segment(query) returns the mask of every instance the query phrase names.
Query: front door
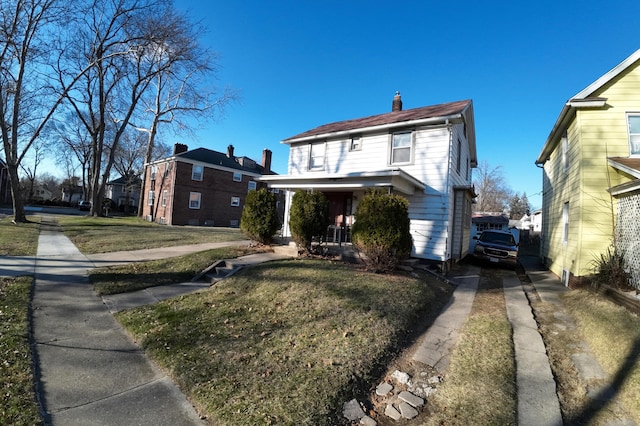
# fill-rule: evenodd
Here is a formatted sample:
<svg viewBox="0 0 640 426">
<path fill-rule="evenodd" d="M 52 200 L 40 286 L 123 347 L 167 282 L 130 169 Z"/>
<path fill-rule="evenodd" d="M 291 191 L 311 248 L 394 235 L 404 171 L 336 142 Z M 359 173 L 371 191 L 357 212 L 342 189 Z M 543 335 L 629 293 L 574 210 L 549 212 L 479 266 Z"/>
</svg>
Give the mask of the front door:
<svg viewBox="0 0 640 426">
<path fill-rule="evenodd" d="M 329 203 L 329 213 L 331 222 L 331 226 L 335 231 L 339 230 L 339 233 L 333 232 L 340 236 L 340 240 L 343 242 L 347 241 L 348 228 L 351 224 L 352 194 L 351 192 L 330 192 L 325 194 Z"/>
</svg>

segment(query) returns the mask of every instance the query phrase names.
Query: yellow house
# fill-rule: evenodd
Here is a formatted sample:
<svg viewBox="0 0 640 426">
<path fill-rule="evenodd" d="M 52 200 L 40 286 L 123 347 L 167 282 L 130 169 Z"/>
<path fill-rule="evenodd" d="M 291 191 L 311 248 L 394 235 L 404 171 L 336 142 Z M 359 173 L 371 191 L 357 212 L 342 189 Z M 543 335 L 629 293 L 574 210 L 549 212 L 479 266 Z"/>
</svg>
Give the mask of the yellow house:
<svg viewBox="0 0 640 426">
<path fill-rule="evenodd" d="M 640 288 L 640 162 L 640 49 L 566 102 L 535 163 L 543 168 L 543 221 L 540 253 L 547 267 L 561 278 L 564 284 L 571 287 L 581 284 L 582 279 L 593 274 L 593 261 L 615 243 L 618 252 L 622 253 L 632 273 L 634 286 Z"/>
</svg>

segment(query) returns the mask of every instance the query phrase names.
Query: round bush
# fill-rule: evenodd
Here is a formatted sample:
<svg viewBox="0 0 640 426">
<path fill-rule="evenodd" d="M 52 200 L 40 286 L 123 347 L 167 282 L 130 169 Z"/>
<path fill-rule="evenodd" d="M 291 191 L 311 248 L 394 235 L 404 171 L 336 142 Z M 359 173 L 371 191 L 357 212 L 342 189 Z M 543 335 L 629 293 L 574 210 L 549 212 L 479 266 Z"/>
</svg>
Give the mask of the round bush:
<svg viewBox="0 0 640 426">
<path fill-rule="evenodd" d="M 330 221 L 329 216 L 329 205 L 327 200 L 322 192 L 316 192 L 298 191 L 293 196 L 290 211 L 289 227 L 293 238 L 297 245 L 308 253 L 312 252 L 312 241 L 313 237 L 324 237 Z"/>
<path fill-rule="evenodd" d="M 401 260 L 410 256 L 412 247 L 412 238 L 410 232 L 410 222 L 408 214 L 409 202 L 403 197 L 392 194 L 387 194 L 377 189 L 366 193 L 356 208 L 354 224 L 352 228 L 352 244 L 365 255 L 365 263 L 371 268 L 382 272 L 393 271 Z"/>
<path fill-rule="evenodd" d="M 276 204 L 276 195 L 264 188 L 249 192 L 247 195 L 241 218 L 240 229 L 250 238 L 262 244 L 271 244 L 273 236 L 280 227 L 280 223 L 278 219 Z"/>
</svg>

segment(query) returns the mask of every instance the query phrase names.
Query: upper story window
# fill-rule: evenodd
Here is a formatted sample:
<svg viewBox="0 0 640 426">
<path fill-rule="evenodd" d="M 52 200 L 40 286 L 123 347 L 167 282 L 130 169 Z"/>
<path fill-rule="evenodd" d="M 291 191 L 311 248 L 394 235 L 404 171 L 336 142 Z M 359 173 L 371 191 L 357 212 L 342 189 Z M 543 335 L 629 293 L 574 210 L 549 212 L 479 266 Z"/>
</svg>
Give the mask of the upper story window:
<svg viewBox="0 0 640 426">
<path fill-rule="evenodd" d="M 569 151 L 569 146 L 567 134 L 565 133 L 562 138 L 561 140 L 562 148 L 562 166 L 563 170 L 566 174 L 569 168 L 569 157 L 568 159 Z"/>
<path fill-rule="evenodd" d="M 248 186 L 248 191 L 251 191 L 256 190 L 257 186 L 257 183 L 254 181 L 249 181 Z"/>
<path fill-rule="evenodd" d="M 325 148 L 326 144 L 324 142 L 322 143 L 310 144 L 309 170 L 324 170 L 325 152 Z"/>
<path fill-rule="evenodd" d="M 403 164 L 411 162 L 412 154 L 412 132 L 403 132 L 401 133 L 396 133 L 392 134 L 391 159 L 391 164 Z"/>
<path fill-rule="evenodd" d="M 350 142 L 350 151 L 356 151 L 361 150 L 362 146 L 362 141 L 360 137 L 353 137 Z"/>
<path fill-rule="evenodd" d="M 153 165 L 152 167 L 151 165 L 151 180 L 152 180 L 156 179 L 157 169 L 157 165 Z"/>
<path fill-rule="evenodd" d="M 241 182 L 242 180 L 242 174 L 238 172 L 234 172 L 233 175 L 233 181 L 236 182 Z"/>
<path fill-rule="evenodd" d="M 628 130 L 629 134 L 630 156 L 640 156 L 640 113 L 635 115 L 628 115 Z"/>
<path fill-rule="evenodd" d="M 199 165 L 193 165 L 192 168 L 192 180 L 197 181 L 202 181 L 203 179 L 203 166 Z"/>
<path fill-rule="evenodd" d="M 460 138 L 458 138 L 457 143 L 457 153 L 456 164 L 456 168 L 458 175 L 460 175 L 461 169 L 462 149 L 462 144 Z"/>
</svg>

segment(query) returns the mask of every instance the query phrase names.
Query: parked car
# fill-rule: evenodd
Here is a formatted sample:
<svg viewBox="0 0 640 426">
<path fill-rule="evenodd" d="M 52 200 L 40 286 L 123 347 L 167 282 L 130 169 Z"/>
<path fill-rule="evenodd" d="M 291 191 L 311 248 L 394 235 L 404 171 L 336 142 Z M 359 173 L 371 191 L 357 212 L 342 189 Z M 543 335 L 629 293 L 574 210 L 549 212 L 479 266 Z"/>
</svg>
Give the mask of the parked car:
<svg viewBox="0 0 640 426">
<path fill-rule="evenodd" d="M 487 230 L 482 232 L 479 237 L 474 237 L 477 241 L 473 254 L 475 258 L 491 262 L 506 264 L 512 266 L 516 266 L 518 261 L 518 245 L 512 233 L 507 231 L 491 230 Z"/>
<path fill-rule="evenodd" d="M 91 202 L 89 201 L 80 201 L 78 204 L 78 209 L 81 211 L 90 211 L 91 207 Z"/>
</svg>

